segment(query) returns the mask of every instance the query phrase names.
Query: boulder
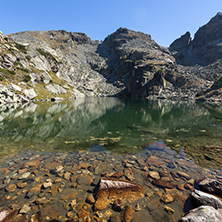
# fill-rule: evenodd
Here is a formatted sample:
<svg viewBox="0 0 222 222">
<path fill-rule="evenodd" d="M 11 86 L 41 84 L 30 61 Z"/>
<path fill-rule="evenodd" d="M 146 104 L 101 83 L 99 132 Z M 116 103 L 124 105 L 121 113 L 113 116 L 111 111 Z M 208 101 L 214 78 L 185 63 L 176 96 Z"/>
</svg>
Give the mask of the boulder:
<svg viewBox="0 0 222 222">
<path fill-rule="evenodd" d="M 8 86 L 9 89 L 13 91 L 21 91 L 21 87 L 18 86 L 12 83 L 11 82 Z"/>
<path fill-rule="evenodd" d="M 219 195 L 217 196 L 222 197 L 222 183 L 215 179 L 206 178 L 204 179 L 203 180 L 198 183 L 200 184 L 198 184 L 201 190 L 212 194 Z"/>
<path fill-rule="evenodd" d="M 211 206 L 215 208 L 215 209 L 222 208 L 222 201 L 215 196 L 198 190 L 196 190 L 191 193 L 191 200 L 192 204 L 194 207 L 198 207 L 204 205 Z"/>
<path fill-rule="evenodd" d="M 201 206 L 188 212 L 185 216 L 181 218 L 178 222 L 221 222 L 222 220 L 222 209 L 219 209 L 217 210 L 211 206 Z"/>
<path fill-rule="evenodd" d="M 37 98 L 37 95 L 33 88 L 31 89 L 24 89 L 23 92 L 24 96 L 27 98 L 31 100 L 35 98 L 36 96 Z"/>
<path fill-rule="evenodd" d="M 101 210 L 105 209 L 108 204 L 118 199 L 122 199 L 122 200 L 126 199 L 129 201 L 134 201 L 142 197 L 144 197 L 144 190 L 142 186 L 136 183 L 129 181 L 125 180 L 111 179 L 107 179 L 103 178 L 105 179 L 101 179 L 97 185 L 95 190 L 96 190 L 95 196 L 96 198 L 96 202 L 94 206 L 94 210 Z M 102 209 L 99 208 L 103 207 L 102 208 Z"/>
</svg>

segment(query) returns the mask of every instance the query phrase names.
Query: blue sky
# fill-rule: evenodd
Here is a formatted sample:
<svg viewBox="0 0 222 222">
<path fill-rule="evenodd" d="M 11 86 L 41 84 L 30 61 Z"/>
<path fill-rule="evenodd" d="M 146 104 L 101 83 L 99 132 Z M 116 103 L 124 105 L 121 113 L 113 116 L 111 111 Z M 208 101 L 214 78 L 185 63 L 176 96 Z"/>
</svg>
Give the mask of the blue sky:
<svg viewBox="0 0 222 222">
<path fill-rule="evenodd" d="M 15 33 L 15 32 L 31 30 L 58 30 L 60 29 L 75 32 L 85 32 L 92 40 L 104 40 L 105 37 L 115 31 L 120 27 L 125 27 L 136 31 L 140 31 L 151 35 L 152 39 L 162 46 L 169 46 L 174 40 L 182 35 L 187 31 L 191 31 L 192 37 L 198 29 L 205 24 L 222 9 L 222 0 L 135 0 L 93 0 L 14 0 L 6 1 L 1 1 L 0 20 L 0 30 L 5 34 Z"/>
</svg>

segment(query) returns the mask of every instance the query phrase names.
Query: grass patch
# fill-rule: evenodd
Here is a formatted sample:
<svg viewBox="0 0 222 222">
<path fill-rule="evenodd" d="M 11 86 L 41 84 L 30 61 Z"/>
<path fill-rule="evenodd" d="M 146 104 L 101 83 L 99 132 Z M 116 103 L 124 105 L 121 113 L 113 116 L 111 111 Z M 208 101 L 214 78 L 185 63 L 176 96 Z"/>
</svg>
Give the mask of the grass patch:
<svg viewBox="0 0 222 222">
<path fill-rule="evenodd" d="M 31 79 L 32 78 L 28 75 L 25 75 L 23 79 L 24 82 L 29 82 Z"/>
<path fill-rule="evenodd" d="M 15 43 L 15 47 L 21 52 L 25 54 L 27 54 L 27 50 L 25 46 L 18 43 Z"/>
<path fill-rule="evenodd" d="M 38 53 L 42 55 L 47 59 L 50 57 L 51 59 L 57 63 L 59 63 L 53 55 L 48 52 L 41 50 L 43 49 L 38 48 L 36 49 Z"/>
<path fill-rule="evenodd" d="M 25 58 L 29 61 L 31 60 L 31 56 L 27 55 Z"/>
<path fill-rule="evenodd" d="M 0 76 L 0 81 L 4 81 L 5 78 L 2 76 Z"/>
<path fill-rule="evenodd" d="M 45 89 L 45 85 L 41 83 L 38 83 L 36 84 L 34 89 L 37 95 L 36 99 L 50 99 L 55 97 L 66 98 L 71 98 L 72 96 L 72 95 L 68 90 L 66 94 L 59 94 L 55 95 L 47 90 Z"/>
<path fill-rule="evenodd" d="M 26 73 L 30 73 L 30 71 L 28 69 L 24 68 L 17 68 L 17 69 L 22 71 Z"/>
<path fill-rule="evenodd" d="M 11 70 L 0 68 L 0 72 L 2 72 L 4 74 L 9 75 L 7 74 L 15 75 L 16 73 L 16 72 Z"/>
</svg>

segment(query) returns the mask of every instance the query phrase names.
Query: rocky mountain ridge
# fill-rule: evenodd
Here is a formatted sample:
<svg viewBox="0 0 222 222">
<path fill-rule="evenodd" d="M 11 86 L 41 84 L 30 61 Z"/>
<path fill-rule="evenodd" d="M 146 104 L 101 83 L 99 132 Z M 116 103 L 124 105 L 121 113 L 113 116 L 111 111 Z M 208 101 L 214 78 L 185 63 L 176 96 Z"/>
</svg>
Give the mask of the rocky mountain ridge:
<svg viewBox="0 0 222 222">
<path fill-rule="evenodd" d="M 221 92 L 222 86 L 220 78 L 222 69 L 221 54 L 222 14 L 218 13 L 208 24 L 200 28 L 192 41 L 188 32 L 183 36 L 172 43 L 169 49 L 158 45 L 149 35 L 124 28 L 120 28 L 101 42 L 92 40 L 83 33 L 75 33 L 62 30 L 52 31 L 30 31 L 17 33 L 4 36 L 0 33 L 0 102 L 24 102 L 32 100 L 67 98 L 92 97 L 121 96 L 156 99 L 194 99 L 218 101 L 222 100 Z"/>
</svg>

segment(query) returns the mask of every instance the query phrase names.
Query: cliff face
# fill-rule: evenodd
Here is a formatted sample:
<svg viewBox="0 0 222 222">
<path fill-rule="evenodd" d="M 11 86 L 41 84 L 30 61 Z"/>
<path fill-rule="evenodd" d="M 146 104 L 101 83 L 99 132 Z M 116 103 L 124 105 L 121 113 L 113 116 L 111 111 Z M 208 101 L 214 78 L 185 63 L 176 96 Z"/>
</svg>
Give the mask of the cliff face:
<svg viewBox="0 0 222 222">
<path fill-rule="evenodd" d="M 222 13 L 219 13 L 214 17 L 205 25 L 199 28 L 195 35 L 194 39 L 191 41 L 190 35 L 189 31 L 178 39 L 173 42 L 170 46 L 171 51 L 174 51 L 177 62 L 183 65 L 193 65 L 197 64 L 202 65 L 208 65 L 213 63 L 222 57 L 222 43 L 221 45 L 222 39 Z"/>
<path fill-rule="evenodd" d="M 35 99 L 67 98 L 90 97 L 123 96 L 146 98 L 191 99 L 205 95 L 204 92 L 212 86 L 221 77 L 222 67 L 220 59 L 222 55 L 222 28 L 221 24 L 222 18 L 222 14 L 218 13 L 208 24 L 200 28 L 196 34 L 194 40 L 191 40 L 190 33 L 188 32 L 172 43 L 169 49 L 159 46 L 149 35 L 124 28 L 120 28 L 115 32 L 107 37 L 103 42 L 93 41 L 83 33 L 75 33 L 62 30 L 54 31 L 49 31 L 21 32 L 4 36 L 0 32 L 0 102 L 24 102 Z M 213 99 L 222 98 L 216 94 L 207 94 Z M 206 66 L 197 66 L 196 64 L 210 64 Z M 216 90 L 220 93 L 220 88 Z"/>
<path fill-rule="evenodd" d="M 34 98 L 45 98 L 50 98 L 56 95 L 63 98 L 71 96 L 75 97 L 94 96 L 115 96 L 119 95 L 135 97 L 146 97 L 153 94 L 159 95 L 163 87 L 163 80 L 159 81 L 155 75 L 161 71 L 162 75 L 166 72 L 175 69 L 175 60 L 167 49 L 160 46 L 152 40 L 150 36 L 139 32 L 135 32 L 124 28 L 120 28 L 114 33 L 107 37 L 104 42 L 92 41 L 89 37 L 82 33 L 74 33 L 63 31 L 31 32 L 23 32 L 9 35 L 4 37 L 4 43 L 1 44 L 1 51 L 0 70 L 4 85 L 12 81 L 20 87 L 22 92 L 30 86 L 35 90 L 36 94 Z M 7 95 L 6 101 L 9 96 L 10 92 Z M 30 84 L 23 84 L 24 81 Z M 8 102 L 11 101 L 9 97 Z"/>
</svg>

